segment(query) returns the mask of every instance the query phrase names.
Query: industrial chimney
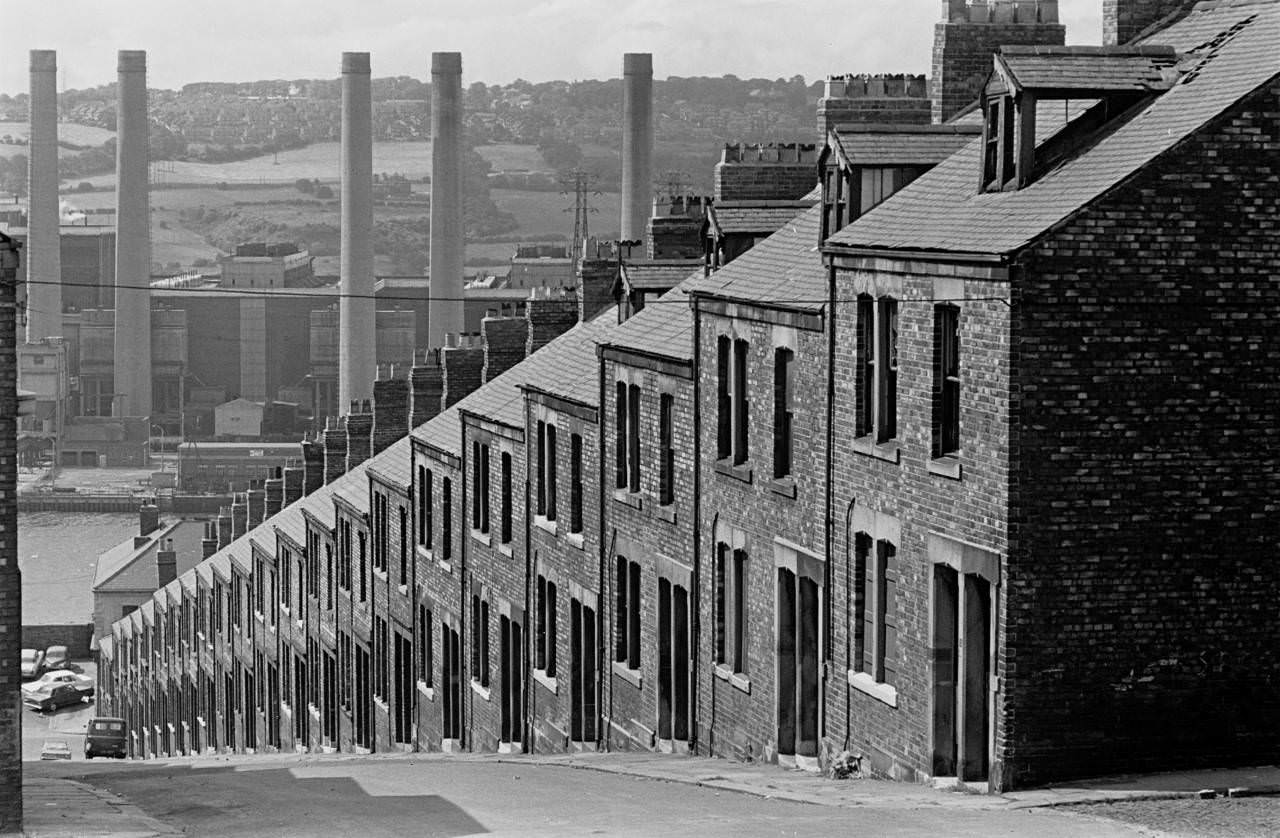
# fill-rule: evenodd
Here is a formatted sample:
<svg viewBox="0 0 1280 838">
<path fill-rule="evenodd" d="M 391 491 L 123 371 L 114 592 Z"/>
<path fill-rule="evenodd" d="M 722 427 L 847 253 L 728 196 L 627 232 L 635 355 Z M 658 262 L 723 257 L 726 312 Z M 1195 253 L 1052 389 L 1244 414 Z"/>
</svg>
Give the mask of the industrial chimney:
<svg viewBox="0 0 1280 838">
<path fill-rule="evenodd" d="M 149 133 L 145 51 L 122 51 L 118 55 L 117 158 L 117 238 L 115 272 L 114 381 L 114 413 L 118 416 L 149 416 L 151 412 L 151 340 L 150 283 L 151 251 L 149 208 Z"/>
<path fill-rule="evenodd" d="M 462 295 L 464 250 L 462 195 L 462 138 L 463 116 L 461 76 L 461 53 L 436 51 L 432 56 L 432 94 L 431 127 L 432 149 L 430 222 L 430 278 L 427 347 L 438 348 L 444 345 L 446 335 L 461 333 L 464 328 Z"/>
<path fill-rule="evenodd" d="M 376 369 L 376 309 L 373 297 L 372 206 L 372 115 L 369 53 L 344 52 L 342 57 L 341 208 L 339 339 L 339 405 L 371 398 Z"/>
<path fill-rule="evenodd" d="M 30 50 L 30 135 L 29 140 L 27 274 L 27 342 L 34 343 L 63 333 L 62 322 L 59 198 L 58 194 L 56 52 L 51 50 Z"/>
<path fill-rule="evenodd" d="M 653 142 L 654 138 L 653 115 L 652 55 L 648 53 L 625 53 L 623 64 L 623 125 L 621 234 L 623 239 L 641 241 L 645 238 L 651 207 Z"/>
</svg>

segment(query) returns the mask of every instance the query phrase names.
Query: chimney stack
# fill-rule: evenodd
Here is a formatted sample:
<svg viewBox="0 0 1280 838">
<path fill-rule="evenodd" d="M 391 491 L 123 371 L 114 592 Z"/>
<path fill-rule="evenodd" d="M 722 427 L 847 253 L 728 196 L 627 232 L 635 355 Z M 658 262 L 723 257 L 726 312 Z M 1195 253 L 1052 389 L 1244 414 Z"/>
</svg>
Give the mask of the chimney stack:
<svg viewBox="0 0 1280 838">
<path fill-rule="evenodd" d="M 247 528 L 252 529 L 261 524 L 265 516 L 265 492 L 258 481 L 254 481 L 246 495 L 246 500 L 248 513 Z"/>
<path fill-rule="evenodd" d="M 339 338 L 339 404 L 371 397 L 376 367 L 376 320 L 373 273 L 372 228 L 373 224 L 372 115 L 369 53 L 344 52 L 342 58 L 341 195 Z"/>
<path fill-rule="evenodd" d="M 283 494 L 282 507 L 288 506 L 300 499 L 303 495 L 305 479 L 305 467 L 300 465 L 286 465 L 283 469 Z"/>
<path fill-rule="evenodd" d="M 201 548 L 202 560 L 210 558 L 218 549 L 218 536 L 216 523 L 212 521 L 206 521 L 204 528 L 204 536 L 201 543 Z"/>
<path fill-rule="evenodd" d="M 280 511 L 283 505 L 284 489 L 284 482 L 281 468 L 277 467 L 273 473 L 273 477 L 266 479 L 264 483 L 264 514 L 267 520 Z"/>
<path fill-rule="evenodd" d="M 944 0 L 942 7 L 943 20 L 936 24 L 933 50 L 932 99 L 932 118 L 934 123 L 945 123 L 977 100 L 983 83 L 992 71 L 994 53 L 1004 45 L 1064 45 L 1066 28 L 1058 22 L 1058 0 Z"/>
<path fill-rule="evenodd" d="M 301 444 L 304 463 L 303 471 L 304 476 L 301 496 L 309 495 L 320 488 L 327 482 L 325 478 L 325 462 L 324 447 L 322 441 L 317 439 L 304 439 Z"/>
<path fill-rule="evenodd" d="M 348 417 L 343 416 L 335 418 L 330 417 L 323 433 L 323 470 L 324 484 L 330 483 L 345 473 L 347 453 L 347 433 L 345 427 Z"/>
<path fill-rule="evenodd" d="M 527 323 L 523 317 L 501 316 L 485 316 L 481 323 L 481 332 L 484 355 L 481 381 L 485 383 L 503 373 L 524 359 L 527 337 Z"/>
<path fill-rule="evenodd" d="M 396 375 L 396 369 L 393 364 L 385 377 L 380 375 L 374 386 L 372 445 L 372 454 L 377 455 L 405 435 L 408 429 L 409 399 L 409 383 L 405 377 Z"/>
<path fill-rule="evenodd" d="M 590 320 L 613 304 L 615 300 L 613 294 L 615 281 L 618 277 L 619 267 L 618 262 L 609 258 L 588 258 L 584 255 L 577 268 L 577 288 L 578 318 L 581 323 Z"/>
<path fill-rule="evenodd" d="M 115 264 L 114 411 L 115 416 L 149 416 L 151 412 L 151 329 L 150 290 L 151 250 L 149 204 L 149 130 L 145 51 L 122 51 L 118 55 L 116 259 Z"/>
<path fill-rule="evenodd" d="M 217 548 L 222 549 L 231 543 L 232 539 L 232 519 L 230 507 L 222 506 L 219 510 L 218 516 L 216 521 L 217 533 Z"/>
<path fill-rule="evenodd" d="M 248 499 L 246 493 L 237 492 L 233 494 L 230 517 L 231 521 L 231 541 L 241 538 L 247 531 L 248 525 Z"/>
<path fill-rule="evenodd" d="M 464 334 L 462 335 L 449 335 L 446 345 L 440 349 L 441 366 L 443 370 L 443 404 L 446 409 L 481 387 L 484 363 L 484 353 L 479 334 Z"/>
<path fill-rule="evenodd" d="M 350 414 L 346 418 L 346 471 L 350 471 L 368 458 L 370 454 L 373 425 L 373 417 L 369 399 L 361 402 L 352 402 Z"/>
<path fill-rule="evenodd" d="M 139 508 L 139 536 L 146 536 L 159 528 L 159 511 L 157 506 L 152 502 L 143 503 Z"/>
<path fill-rule="evenodd" d="M 1144 30 L 1168 17 L 1177 14 L 1168 23 L 1180 18 L 1194 6 L 1194 0 L 1103 0 L 1102 45 L 1107 46 L 1123 45 L 1133 40 Z"/>
<path fill-rule="evenodd" d="M 430 196 L 430 275 L 427 346 L 434 349 L 443 346 L 446 335 L 461 332 L 465 326 L 462 293 L 465 248 L 462 203 L 462 180 L 463 158 L 462 146 L 463 112 L 461 77 L 461 53 L 436 51 L 432 54 L 431 121 L 432 156 Z"/>
<path fill-rule="evenodd" d="M 652 181 L 653 177 L 652 160 L 654 135 L 653 116 L 653 82 L 652 55 L 648 53 L 625 53 L 623 59 L 623 121 L 621 234 L 623 239 L 642 241 L 646 235 L 651 205 Z"/>
<path fill-rule="evenodd" d="M 46 338 L 63 334 L 62 315 L 58 154 L 56 52 L 51 50 L 30 50 L 30 118 L 28 190 L 27 285 L 27 343 L 36 343 Z"/>
<path fill-rule="evenodd" d="M 167 539 L 156 553 L 158 581 L 158 587 L 162 588 L 177 579 L 177 558 L 172 539 Z"/>
<path fill-rule="evenodd" d="M 443 387 L 443 369 L 440 364 L 439 350 L 425 350 L 420 363 L 416 361 L 410 372 L 410 395 L 409 430 L 416 428 L 438 415 L 442 409 Z"/>
</svg>

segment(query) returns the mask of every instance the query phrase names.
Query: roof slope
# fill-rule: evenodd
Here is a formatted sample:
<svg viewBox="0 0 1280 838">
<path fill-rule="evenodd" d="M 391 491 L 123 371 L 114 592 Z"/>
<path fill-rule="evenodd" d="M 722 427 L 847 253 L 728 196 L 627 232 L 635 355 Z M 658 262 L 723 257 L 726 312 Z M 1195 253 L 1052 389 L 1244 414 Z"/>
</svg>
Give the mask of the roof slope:
<svg viewBox="0 0 1280 838">
<path fill-rule="evenodd" d="M 797 215 L 777 232 L 713 274 L 691 278 L 682 287 L 689 292 L 730 300 L 801 311 L 822 310 L 827 298 L 826 276 L 818 246 L 823 208 L 817 205 Z"/>
<path fill-rule="evenodd" d="M 1172 46 L 1176 51 L 1200 53 L 1202 61 L 1177 83 L 1140 112 L 1087 149 L 1020 190 L 1000 193 L 977 193 L 980 141 L 974 142 L 829 239 L 829 245 L 857 248 L 948 251 L 958 253 L 1005 254 L 1019 249 L 1112 188 L 1280 72 L 1280 0 L 1221 0 L 1199 4 L 1187 17 L 1148 38 L 1148 43 Z"/>
</svg>

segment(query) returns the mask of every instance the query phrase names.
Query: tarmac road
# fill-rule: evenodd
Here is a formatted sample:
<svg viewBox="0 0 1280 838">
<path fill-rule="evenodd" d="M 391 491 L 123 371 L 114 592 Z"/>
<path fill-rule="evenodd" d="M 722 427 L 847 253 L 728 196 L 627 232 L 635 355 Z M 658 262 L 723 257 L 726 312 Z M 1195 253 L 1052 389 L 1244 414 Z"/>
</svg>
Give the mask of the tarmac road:
<svg viewBox="0 0 1280 838">
<path fill-rule="evenodd" d="M 1047 809 L 987 810 L 896 802 L 847 808 L 768 799 L 706 787 L 539 763 L 418 755 L 355 758 L 285 755 L 150 762 L 28 763 L 28 777 L 68 777 L 107 795 L 117 795 L 177 832 L 197 836 L 437 836 L 492 835 L 527 836 L 604 835 L 717 837 L 858 834 L 872 836 L 1005 836 L 1120 838 L 1151 834 L 1131 825 Z"/>
</svg>

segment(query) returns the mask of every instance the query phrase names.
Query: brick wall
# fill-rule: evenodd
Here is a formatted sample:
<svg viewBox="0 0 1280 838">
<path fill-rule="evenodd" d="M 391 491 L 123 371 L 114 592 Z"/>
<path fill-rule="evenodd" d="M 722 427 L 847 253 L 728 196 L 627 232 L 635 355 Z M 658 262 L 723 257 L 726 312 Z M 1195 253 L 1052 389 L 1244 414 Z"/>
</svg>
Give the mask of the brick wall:
<svg viewBox="0 0 1280 838">
<path fill-rule="evenodd" d="M 827 376 L 827 347 L 824 332 L 766 322 L 762 319 L 699 313 L 699 371 L 701 428 L 700 449 L 700 586 L 702 638 L 708 659 L 699 672 L 700 695 L 699 716 L 706 729 L 699 739 L 713 754 L 742 759 L 773 761 L 777 758 L 779 733 L 775 693 L 777 588 L 776 539 L 782 538 L 816 555 L 825 555 L 824 539 Z M 717 342 L 721 335 L 748 341 L 748 462 L 728 469 L 717 463 Z M 747 557 L 746 676 L 731 675 L 732 665 L 716 667 L 711 659 L 716 631 L 715 561 L 718 542 L 745 550 Z M 789 342 L 794 351 L 793 464 L 791 479 L 773 480 L 773 390 L 775 341 Z"/>
<path fill-rule="evenodd" d="M 1280 742 L 1280 648 L 1275 641 L 1277 529 L 1274 520 L 1274 484 L 1280 449 L 1276 394 L 1280 292 L 1273 279 L 1280 254 L 1280 163 L 1259 149 L 1280 144 L 1280 85 L 1273 80 L 1165 155 L 1161 161 L 1071 220 L 1020 260 L 1019 331 L 1013 428 L 1019 457 L 1010 533 L 1008 772 L 1018 785 L 1064 776 L 1270 759 Z"/>
<path fill-rule="evenodd" d="M 825 142 L 828 132 L 837 125 L 851 123 L 929 124 L 931 117 L 931 105 L 928 93 L 928 82 L 925 76 L 890 74 L 886 75 L 854 75 L 829 77 L 825 82 L 823 95 L 819 100 L 817 108 L 817 126 L 819 142 Z"/>
<path fill-rule="evenodd" d="M 392 367 L 385 376 L 381 376 L 374 383 L 374 393 L 373 406 L 374 421 L 371 438 L 372 454 L 377 455 L 387 447 L 406 435 L 409 428 L 409 382 L 403 371 L 399 375 L 395 375 L 396 369 Z"/>
<path fill-rule="evenodd" d="M 343 419 L 347 436 L 346 447 L 346 472 L 368 459 L 371 449 L 371 439 L 374 418 L 369 400 L 358 403 L 352 401 L 352 411 Z"/>
<path fill-rule="evenodd" d="M 522 631 L 528 631 L 525 542 L 525 499 L 521 490 L 526 484 L 526 449 L 523 429 L 466 418 L 463 425 L 464 516 L 456 528 L 461 537 L 467 571 L 465 577 L 466 604 L 469 609 L 472 596 L 478 594 L 488 605 L 488 685 L 482 686 L 482 671 L 471 671 L 469 688 L 465 694 L 472 751 L 498 751 L 502 733 L 502 693 L 507 686 L 502 664 L 501 618 L 505 616 L 522 625 Z M 472 504 L 477 492 L 474 442 L 489 447 L 488 487 L 489 509 L 489 533 L 484 533 L 474 527 Z M 501 544 L 501 464 L 503 451 L 512 457 L 512 540 L 507 544 Z M 467 610 L 468 634 L 463 646 L 470 650 L 470 626 L 474 615 Z"/>
<path fill-rule="evenodd" d="M 817 185 L 817 154 L 813 144 L 793 144 L 726 145 L 714 171 L 714 200 L 722 201 L 794 200 L 802 197 Z"/>
<path fill-rule="evenodd" d="M 486 316 L 481 323 L 481 333 L 484 350 L 482 382 L 486 382 L 501 374 L 524 359 L 528 329 L 526 320 L 521 317 L 506 317 Z"/>
<path fill-rule="evenodd" d="M 539 627 L 538 578 L 540 574 L 556 586 L 554 618 L 555 630 L 545 642 L 554 649 L 555 672 L 537 668 L 536 656 L 529 660 L 528 701 L 531 736 L 530 751 L 553 752 L 569 750 L 572 732 L 572 693 L 571 600 L 575 593 L 589 592 L 598 598 L 601 587 L 599 565 L 600 506 L 599 501 L 599 436 L 593 407 L 532 393 L 526 401 L 525 456 L 530 466 L 530 495 L 528 552 L 530 563 L 530 611 L 527 626 L 530 650 L 537 648 Z M 553 523 L 536 514 L 538 421 L 554 424 L 557 430 L 556 459 L 557 481 L 557 520 Z M 576 433 L 582 436 L 582 531 L 576 535 L 570 533 L 571 438 Z"/>
<path fill-rule="evenodd" d="M 883 776 L 915 781 L 932 775 L 932 648 L 930 609 L 933 568 L 927 545 L 933 532 L 1004 555 L 1008 456 L 1008 379 L 1009 325 L 1007 285 L 987 269 L 976 269 L 966 276 L 950 266 L 936 270 L 920 264 L 899 273 L 870 266 L 837 272 L 834 314 L 835 377 L 832 450 L 832 646 L 835 674 L 827 685 L 828 746 L 863 754 L 866 767 Z M 901 525 L 896 544 L 899 585 L 895 601 L 898 623 L 896 706 L 851 685 L 847 677 L 855 667 L 857 599 L 851 580 L 854 572 L 854 536 L 861 521 L 877 517 Z M 899 302 L 898 337 L 897 437 L 885 447 L 855 443 L 859 397 L 856 386 L 857 342 L 856 296 L 860 293 L 894 296 Z M 960 479 L 932 473 L 933 307 L 939 298 L 959 305 L 962 358 Z"/>
<path fill-rule="evenodd" d="M 605 557 L 599 612 L 604 620 L 600 639 L 604 663 L 601 681 L 602 736 L 614 750 L 658 748 L 658 634 L 657 603 L 659 562 L 670 559 L 693 570 L 695 563 L 694 475 L 695 459 L 693 384 L 688 365 L 674 364 L 656 370 L 641 357 L 618 353 L 605 361 L 605 404 L 599 416 L 605 444 L 599 472 L 603 481 Z M 627 676 L 625 664 L 615 663 L 617 582 L 616 562 L 618 555 L 641 565 L 641 664 L 638 684 Z M 615 391 L 617 381 L 640 386 L 641 489 L 636 493 L 616 488 L 615 469 L 618 442 Z M 664 392 L 673 396 L 673 443 L 675 451 L 672 505 L 659 507 L 659 426 L 660 398 Z M 690 714 L 690 738 L 699 741 L 697 704 Z M 696 668 L 690 675 L 691 700 L 696 700 L 699 674 Z M 690 631 L 696 622 L 695 601 L 690 603 Z M 675 748 L 687 747 L 687 743 L 672 743 Z M 690 660 L 699 659 L 696 647 Z M 697 588 L 690 588 L 691 601 Z"/>
<path fill-rule="evenodd" d="M 973 22 L 953 19 L 936 23 L 933 49 L 932 102 L 932 118 L 935 123 L 945 122 L 976 101 L 982 85 L 992 70 L 994 52 L 1002 45 L 1062 45 L 1065 40 L 1065 27 L 1056 22 L 1056 12 L 1053 22 Z"/>
<path fill-rule="evenodd" d="M 1145 29 L 1174 13 L 1186 13 L 1195 4 L 1189 0 L 1103 0 L 1102 44 L 1111 46 L 1125 44 L 1132 40 Z"/>
<path fill-rule="evenodd" d="M 443 371 L 440 365 L 438 351 L 425 351 L 420 361 L 416 360 L 410 372 L 410 401 L 409 428 L 413 429 L 425 423 L 439 413 L 442 408 L 443 386 Z"/>
<path fill-rule="evenodd" d="M 20 700 L 21 598 L 21 575 L 18 565 L 16 488 L 17 388 L 16 329 L 14 310 L 18 248 L 7 237 L 0 234 L 0 833 L 22 831 L 22 790 L 21 735 L 23 707 Z"/>
<path fill-rule="evenodd" d="M 482 383 L 484 360 L 484 350 L 479 335 L 459 335 L 454 337 L 454 343 L 441 348 L 440 353 L 443 387 L 442 406 L 447 408 L 476 390 Z"/>
<path fill-rule="evenodd" d="M 531 354 L 571 328 L 579 321 L 579 306 L 576 294 L 550 289 L 533 289 L 530 297 L 526 304 L 526 317 L 528 325 L 526 344 L 526 354 Z"/>
</svg>

